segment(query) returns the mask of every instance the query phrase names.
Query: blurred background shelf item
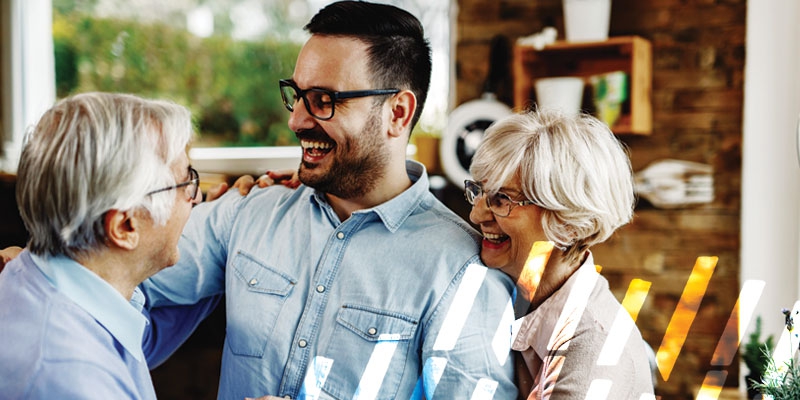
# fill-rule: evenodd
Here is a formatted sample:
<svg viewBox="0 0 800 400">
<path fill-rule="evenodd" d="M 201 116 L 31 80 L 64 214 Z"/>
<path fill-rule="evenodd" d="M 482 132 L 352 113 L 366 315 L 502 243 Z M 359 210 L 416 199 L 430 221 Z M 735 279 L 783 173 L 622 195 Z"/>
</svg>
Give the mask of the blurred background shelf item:
<svg viewBox="0 0 800 400">
<path fill-rule="evenodd" d="M 616 134 L 631 134 L 648 135 L 652 133 L 652 106 L 651 102 L 652 80 L 652 45 L 648 40 L 637 36 L 621 36 L 594 42 L 575 42 L 557 41 L 537 51 L 532 45 L 516 44 L 513 50 L 514 106 L 517 110 L 533 106 L 536 101 L 534 81 L 541 78 L 560 76 L 574 76 L 582 78 L 587 83 L 581 110 L 595 114 L 596 110 L 592 98 L 591 76 L 620 71 L 628 76 L 628 95 L 621 108 L 619 117 L 610 129 Z"/>
</svg>

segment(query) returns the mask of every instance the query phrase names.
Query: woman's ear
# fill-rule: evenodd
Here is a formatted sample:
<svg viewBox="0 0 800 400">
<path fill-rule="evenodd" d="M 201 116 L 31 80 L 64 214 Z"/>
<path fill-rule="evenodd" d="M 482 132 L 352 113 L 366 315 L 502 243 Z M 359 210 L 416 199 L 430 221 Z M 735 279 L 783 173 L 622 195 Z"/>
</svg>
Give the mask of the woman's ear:
<svg viewBox="0 0 800 400">
<path fill-rule="evenodd" d="M 399 93 L 395 94 L 390 101 L 391 111 L 391 116 L 389 133 L 391 136 L 398 137 L 410 132 L 411 123 L 417 106 L 416 96 L 409 90 L 404 90 Z"/>
<path fill-rule="evenodd" d="M 106 234 L 106 239 L 109 245 L 128 250 L 134 250 L 138 245 L 141 223 L 141 219 L 132 211 L 109 210 L 104 217 L 104 226 Z"/>
</svg>

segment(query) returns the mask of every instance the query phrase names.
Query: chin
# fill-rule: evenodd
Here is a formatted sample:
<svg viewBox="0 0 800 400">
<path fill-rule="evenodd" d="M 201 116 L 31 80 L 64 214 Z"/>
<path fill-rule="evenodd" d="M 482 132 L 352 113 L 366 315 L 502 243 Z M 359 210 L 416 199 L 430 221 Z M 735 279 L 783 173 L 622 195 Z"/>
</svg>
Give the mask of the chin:
<svg viewBox="0 0 800 400">
<path fill-rule="evenodd" d="M 495 260 L 490 257 L 486 257 L 485 254 L 481 254 L 481 260 L 484 264 L 487 267 L 491 269 L 500 269 L 504 267 L 502 263 L 497 260 Z"/>
</svg>

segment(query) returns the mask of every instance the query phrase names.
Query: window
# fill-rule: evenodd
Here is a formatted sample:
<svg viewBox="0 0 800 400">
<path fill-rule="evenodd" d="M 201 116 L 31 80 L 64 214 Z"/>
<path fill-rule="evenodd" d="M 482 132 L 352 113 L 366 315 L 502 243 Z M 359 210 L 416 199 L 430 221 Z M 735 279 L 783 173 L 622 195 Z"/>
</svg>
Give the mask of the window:
<svg viewBox="0 0 800 400">
<path fill-rule="evenodd" d="M 46 106 L 24 124 L 28 125 L 58 97 L 91 90 L 132 92 L 148 97 L 168 98 L 191 108 L 197 120 L 199 137 L 192 152 L 193 161 L 215 160 L 200 170 L 232 173 L 249 173 L 288 166 L 296 167 L 299 154 L 295 138 L 286 125 L 288 115 L 282 105 L 276 81 L 291 75 L 297 52 L 307 36 L 302 27 L 317 10 L 331 2 L 319 0 L 211 0 L 203 2 L 144 0 L 133 2 L 121 0 L 12 0 L 19 7 L 31 8 L 31 4 L 52 5 L 52 44 L 55 56 L 55 96 L 42 96 L 44 89 L 28 86 L 25 97 L 44 98 Z M 433 49 L 434 70 L 428 103 L 417 130 L 437 132 L 444 128 L 448 103 L 449 81 L 450 0 L 377 0 L 405 8 L 419 17 L 424 24 Z M 42 32 L 41 24 L 30 25 L 24 19 L 17 25 Z M 23 58 L 23 72 L 34 62 Z M 51 15 L 40 11 L 27 10 L 31 14 Z M 276 164 L 269 161 L 282 160 Z"/>
<path fill-rule="evenodd" d="M 15 173 L 21 149 L 22 138 L 27 127 L 36 122 L 43 112 L 53 104 L 55 96 L 52 47 L 50 0 L 12 0 L 0 2 L 0 59 L 4 60 L 0 77 L 0 115 L 1 127 L 0 134 L 0 172 Z"/>
</svg>

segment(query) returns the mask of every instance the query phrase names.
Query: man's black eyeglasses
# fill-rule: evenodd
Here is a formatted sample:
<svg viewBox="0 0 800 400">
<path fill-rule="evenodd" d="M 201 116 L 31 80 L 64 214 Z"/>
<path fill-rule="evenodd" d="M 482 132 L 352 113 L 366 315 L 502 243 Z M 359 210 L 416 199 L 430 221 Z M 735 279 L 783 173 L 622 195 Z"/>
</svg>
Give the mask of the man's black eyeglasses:
<svg viewBox="0 0 800 400">
<path fill-rule="evenodd" d="M 367 90 L 345 91 L 334 91 L 318 88 L 312 88 L 303 90 L 299 89 L 293 81 L 288 79 L 281 79 L 279 83 L 282 98 L 285 106 L 288 111 L 292 112 L 296 103 L 302 98 L 308 113 L 319 120 L 330 120 L 334 115 L 336 101 L 344 99 L 383 95 L 392 95 L 400 92 L 400 89 L 381 89 Z"/>
<path fill-rule="evenodd" d="M 149 192 L 147 195 L 149 196 L 158 193 L 171 190 L 173 189 L 184 188 L 185 193 L 190 200 L 195 199 L 198 193 L 199 187 L 199 175 L 197 171 L 193 167 L 189 166 L 188 168 L 189 174 L 189 180 L 181 183 Z"/>
</svg>

